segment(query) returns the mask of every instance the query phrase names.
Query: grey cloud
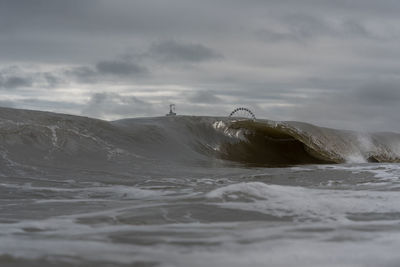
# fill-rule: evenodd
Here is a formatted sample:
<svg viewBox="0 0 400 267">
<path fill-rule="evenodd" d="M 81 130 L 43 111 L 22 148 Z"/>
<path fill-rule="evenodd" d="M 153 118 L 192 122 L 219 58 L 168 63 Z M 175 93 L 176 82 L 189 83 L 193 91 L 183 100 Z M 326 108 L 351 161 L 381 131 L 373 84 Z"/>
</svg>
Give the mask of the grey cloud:
<svg viewBox="0 0 400 267">
<path fill-rule="evenodd" d="M 32 85 L 32 79 L 24 77 L 14 76 L 10 76 L 4 78 L 4 77 L 0 79 L 0 87 L 4 88 L 5 89 L 13 89 L 21 87 L 28 87 Z"/>
<path fill-rule="evenodd" d="M 93 2 L 89 4 L 90 1 L 85 1 L 73 0 L 69 1 L 55 0 L 50 1 L 46 0 L 37 0 L 33 1 L 25 0 L 14 1 L 2 0 L 0 3 L 0 19 L 1 23 L 0 29 L 4 32 L 8 30 L 11 31 L 17 28 L 34 28 L 40 26 L 45 28 L 58 27 L 62 26 L 63 23 L 67 22 L 66 17 L 86 11 L 87 13 L 87 8 L 91 6 Z M 37 18 L 28 20 L 31 23 L 26 23 L 19 18 Z M 71 19 L 68 24 L 73 25 L 75 21 Z M 45 22 L 51 20 L 53 21 L 52 25 Z"/>
<path fill-rule="evenodd" d="M 57 75 L 54 74 L 49 72 L 44 72 L 46 73 L 41 73 L 41 75 L 44 80 L 47 84 L 48 87 L 53 88 L 63 83 L 63 82 L 62 78 Z"/>
<path fill-rule="evenodd" d="M 365 38 L 376 38 L 363 24 L 363 23 L 354 19 L 340 19 L 340 22 L 332 23 L 317 15 L 300 14 L 290 14 L 279 18 L 275 18 L 275 24 L 279 25 L 276 27 L 264 28 L 256 31 L 256 36 L 262 40 L 272 42 L 279 42 L 283 41 L 288 42 L 303 42 L 322 37 L 341 38 L 356 38 L 360 37 Z"/>
<path fill-rule="evenodd" d="M 136 1 L 116 0 L 112 2 L 101 0 L 88 0 L 84 1 L 76 0 L 65 1 L 61 0 L 42 0 L 32 1 L 26 0 L 12 1 L 2 0 L 0 4 L 0 22 L 8 22 L 2 25 L 2 31 L 26 31 L 32 29 L 42 29 L 48 32 L 88 32 L 94 35 L 108 32 L 117 35 L 124 33 L 137 33 L 141 34 L 166 32 L 168 37 L 168 31 L 173 28 L 179 31 L 187 31 L 190 26 L 197 26 L 197 30 L 207 30 L 210 25 L 216 26 L 223 21 L 220 17 L 221 11 L 240 13 L 235 9 L 230 8 L 225 1 L 213 1 L 207 0 L 200 2 L 191 2 L 179 0 L 162 1 L 158 0 L 150 1 Z M 17 18 L 25 17 L 31 23 L 25 23 Z M 210 11 L 216 11 L 213 15 Z"/>
<path fill-rule="evenodd" d="M 356 98 L 369 105 L 397 105 L 400 101 L 400 83 L 380 82 L 373 82 L 363 86 L 356 90 Z"/>
<path fill-rule="evenodd" d="M 153 55 L 162 59 L 162 60 L 176 62 L 198 62 L 210 60 L 221 59 L 222 55 L 207 47 L 201 44 L 195 43 L 187 43 L 179 42 L 172 40 L 166 40 L 168 41 L 159 42 L 152 45 L 149 51 L 150 55 Z"/>
<path fill-rule="evenodd" d="M 343 0 L 271 0 L 267 1 L 259 0 L 246 0 L 246 6 L 250 6 L 252 10 L 257 9 L 264 13 L 269 6 L 276 13 L 280 14 L 286 12 L 293 12 L 293 10 L 300 12 L 307 12 L 321 14 L 324 10 L 326 15 L 338 14 L 342 14 L 346 15 L 350 14 L 368 16 L 377 16 L 381 15 L 395 17 L 400 10 L 400 3 L 395 0 L 388 0 L 384 3 L 373 0 L 355 0 L 353 1 Z M 238 0 L 234 0 L 235 3 L 244 7 L 243 1 Z M 229 0 L 224 3 L 233 3 Z"/>
<path fill-rule="evenodd" d="M 14 92 L 20 91 L 21 93 L 25 89 L 29 89 L 34 87 L 43 88 L 53 88 L 65 82 L 64 81 L 57 71 L 51 72 L 45 72 L 37 71 L 35 66 L 25 69 L 25 70 L 17 66 L 16 65 L 3 67 L 0 71 L 0 88 L 5 89 L 13 89 Z"/>
<path fill-rule="evenodd" d="M 371 37 L 371 34 L 363 24 L 353 19 L 349 19 L 344 21 L 343 21 L 342 25 L 343 31 L 346 35 L 346 32 L 349 37 L 355 36 L 366 37 Z"/>
<path fill-rule="evenodd" d="M 84 83 L 93 82 L 95 81 L 95 77 L 97 74 L 97 73 L 94 69 L 94 68 L 86 66 L 80 66 L 76 67 L 73 67 L 68 69 L 64 71 L 64 74 L 67 76 L 71 76 L 75 78 L 80 82 Z"/>
<path fill-rule="evenodd" d="M 309 15 L 303 14 L 291 14 L 284 17 L 283 19 L 288 25 L 291 32 L 296 35 L 300 38 L 304 38 L 311 37 L 315 35 L 326 34 L 334 31 L 330 25 L 323 19 L 316 16 Z"/>
<path fill-rule="evenodd" d="M 94 93 L 82 111 L 83 116 L 84 115 L 101 118 L 116 117 L 120 118 L 123 117 L 135 117 L 147 115 L 152 113 L 152 105 L 133 96 L 123 96 L 119 94 L 115 93 Z"/>
<path fill-rule="evenodd" d="M 272 29 L 262 29 L 257 31 L 256 32 L 256 36 L 260 39 L 264 41 L 273 42 L 292 41 L 300 41 L 303 39 L 289 31 L 281 31 L 279 32 Z"/>
<path fill-rule="evenodd" d="M 22 61 L 61 62 L 78 63 L 82 64 L 98 60 L 99 55 L 110 58 L 113 54 L 125 52 L 122 44 L 136 46 L 135 42 L 141 40 L 146 41 L 173 36 L 185 36 L 189 32 L 194 36 L 200 34 L 209 36 L 209 29 L 224 28 L 224 18 L 209 12 L 226 9 L 226 4 L 212 2 L 212 6 L 201 3 L 177 0 L 165 1 L 136 1 L 116 0 L 112 1 L 94 0 L 80 1 L 76 0 L 66 1 L 59 0 L 17 1 L 9 1 L 5 0 L 0 2 L 0 39 L 2 46 L 0 53 L 0 60 L 12 62 L 16 58 Z"/>
<path fill-rule="evenodd" d="M 143 66 L 129 61 L 113 60 L 105 60 L 97 62 L 94 66 L 78 66 L 67 69 L 64 72 L 65 75 L 75 77 L 79 82 L 86 83 L 95 83 L 101 81 L 104 77 L 102 76 L 124 76 L 128 78 L 131 77 L 145 76 L 149 74 L 149 72 L 147 68 Z"/>
<path fill-rule="evenodd" d="M 385 3 L 369 0 L 347 1 L 277 0 L 265 1 L 254 0 L 250 1 L 225 0 L 217 1 L 206 0 L 202 1 L 185 1 L 181 0 L 159 1 L 136 1 L 116 0 L 112 1 L 44 0 L 31 1 L 27 0 L 10 1 L 4 0 L 0 2 L 0 39 L 2 46 L 0 53 L 0 59 L 12 61 L 16 59 L 46 62 L 68 62 L 84 64 L 98 60 L 99 55 L 107 58 L 116 53 L 124 52 L 121 44 L 142 48 L 153 40 L 169 38 L 180 38 L 194 44 L 200 43 L 207 45 L 214 40 L 226 41 L 230 46 L 244 42 L 249 38 L 248 31 L 254 30 L 255 23 L 267 17 L 279 22 L 286 22 L 290 26 L 289 33 L 299 38 L 321 31 L 326 26 L 322 20 L 313 21 L 312 17 L 355 18 L 375 19 L 392 13 L 396 18 L 400 8 L 398 1 L 385 1 Z M 266 27 L 266 33 L 273 39 L 289 38 L 286 33 L 273 28 Z M 290 18 L 293 11 L 299 12 L 303 18 Z"/>
<path fill-rule="evenodd" d="M 96 68 L 98 72 L 102 74 L 122 75 L 142 74 L 147 73 L 147 69 L 137 64 L 129 62 L 119 61 L 101 61 L 96 64 Z"/>
<path fill-rule="evenodd" d="M 191 93 L 188 97 L 188 100 L 193 103 L 199 103 L 214 104 L 223 102 L 223 101 L 220 97 L 216 96 L 214 92 L 208 91 L 199 91 Z"/>
</svg>

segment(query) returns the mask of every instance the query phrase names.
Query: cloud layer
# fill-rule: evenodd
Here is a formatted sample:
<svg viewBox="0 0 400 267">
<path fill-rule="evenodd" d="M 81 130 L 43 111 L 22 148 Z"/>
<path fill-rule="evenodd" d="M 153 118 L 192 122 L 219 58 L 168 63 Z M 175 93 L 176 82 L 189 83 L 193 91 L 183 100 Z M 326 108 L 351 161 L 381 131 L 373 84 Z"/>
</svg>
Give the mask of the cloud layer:
<svg viewBox="0 0 400 267">
<path fill-rule="evenodd" d="M 237 106 L 246 106 L 254 110 L 258 117 L 276 120 L 300 120 L 330 127 L 369 130 L 400 131 L 398 120 L 400 92 L 400 53 L 398 48 L 400 44 L 400 1 L 346 0 L 270 0 L 266 1 L 210 0 L 199 1 L 167 0 L 135 1 L 121 0 L 109 1 L 103 0 L 71 1 L 55 0 L 0 0 L 0 105 L 73 113 L 107 119 L 113 119 L 126 117 L 163 115 L 167 112 L 169 103 L 175 103 L 179 114 L 210 115 L 226 115 Z"/>
</svg>

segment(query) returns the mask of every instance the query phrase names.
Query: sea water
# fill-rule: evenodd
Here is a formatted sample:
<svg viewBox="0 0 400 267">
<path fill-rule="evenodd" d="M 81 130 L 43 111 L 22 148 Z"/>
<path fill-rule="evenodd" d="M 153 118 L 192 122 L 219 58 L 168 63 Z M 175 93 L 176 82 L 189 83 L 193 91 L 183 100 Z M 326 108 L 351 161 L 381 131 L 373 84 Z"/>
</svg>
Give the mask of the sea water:
<svg viewBox="0 0 400 267">
<path fill-rule="evenodd" d="M 358 162 L 330 164 L 310 164 L 275 166 L 230 161 L 216 156 L 220 144 L 227 138 L 239 138 L 240 134 L 231 136 L 225 130 L 217 134 L 204 134 L 215 128 L 215 119 L 201 120 L 208 125 L 194 130 L 194 123 L 176 130 L 178 118 L 137 119 L 112 123 L 84 118 L 56 114 L 2 109 L 0 159 L 0 266 L 398 266 L 400 261 L 400 165 L 395 162 L 368 163 L 362 152 Z"/>
</svg>

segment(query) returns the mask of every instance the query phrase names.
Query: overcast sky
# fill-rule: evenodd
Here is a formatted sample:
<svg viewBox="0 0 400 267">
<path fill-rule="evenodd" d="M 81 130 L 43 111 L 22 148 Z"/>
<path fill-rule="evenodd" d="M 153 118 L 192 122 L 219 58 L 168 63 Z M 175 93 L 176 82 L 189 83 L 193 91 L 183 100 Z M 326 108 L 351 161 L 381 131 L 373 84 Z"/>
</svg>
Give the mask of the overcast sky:
<svg viewBox="0 0 400 267">
<path fill-rule="evenodd" d="M 168 113 L 168 103 L 176 103 L 178 114 L 225 116 L 236 107 L 244 106 L 253 110 L 257 117 L 275 120 L 291 120 L 304 121 L 327 127 L 384 131 L 400 131 L 400 1 L 392 0 L 200 0 L 0 0 L 0 106 L 54 111 L 111 120 L 125 117 L 158 116 Z"/>
</svg>

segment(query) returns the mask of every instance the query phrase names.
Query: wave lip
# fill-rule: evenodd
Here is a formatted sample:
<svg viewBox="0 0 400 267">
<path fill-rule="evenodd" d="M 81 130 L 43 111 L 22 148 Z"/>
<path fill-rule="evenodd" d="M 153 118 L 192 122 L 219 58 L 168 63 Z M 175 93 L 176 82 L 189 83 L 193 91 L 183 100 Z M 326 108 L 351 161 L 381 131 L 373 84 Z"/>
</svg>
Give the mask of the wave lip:
<svg viewBox="0 0 400 267">
<path fill-rule="evenodd" d="M 335 163 L 335 160 L 327 156 L 321 151 L 316 150 L 311 147 L 306 145 L 303 141 L 290 131 L 279 126 L 274 126 L 264 123 L 248 121 L 238 121 L 233 123 L 229 126 L 231 129 L 242 130 L 244 138 L 235 143 L 226 143 L 221 146 L 222 158 L 230 160 L 253 164 L 263 164 L 273 166 L 287 165 L 304 164 L 320 164 Z"/>
<path fill-rule="evenodd" d="M 230 129 L 229 136 L 235 136 L 242 135 L 233 143 L 225 143 L 220 146 L 221 157 L 225 159 L 247 163 L 275 166 L 303 164 L 359 163 L 372 162 L 400 162 L 400 134 L 390 133 L 365 133 L 319 127 L 309 124 L 298 122 L 275 122 L 263 120 L 253 121 L 245 120 L 231 121 L 226 127 Z M 236 130 L 236 134 L 231 132 Z"/>
</svg>

